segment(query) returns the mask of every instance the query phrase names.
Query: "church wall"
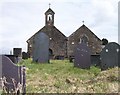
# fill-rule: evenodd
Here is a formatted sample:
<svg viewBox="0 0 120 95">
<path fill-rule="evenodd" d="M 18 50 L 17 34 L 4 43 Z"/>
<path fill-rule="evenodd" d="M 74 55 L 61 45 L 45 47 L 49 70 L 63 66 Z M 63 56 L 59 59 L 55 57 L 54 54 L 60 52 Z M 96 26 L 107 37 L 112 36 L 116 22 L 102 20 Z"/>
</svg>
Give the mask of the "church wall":
<svg viewBox="0 0 120 95">
<path fill-rule="evenodd" d="M 90 47 L 91 53 L 92 54 L 96 54 L 100 52 L 102 48 L 101 47 L 101 40 L 96 37 L 98 36 L 95 35 L 88 29 L 84 26 L 83 26 L 77 30 L 71 35 L 68 37 L 68 56 L 73 56 L 74 54 L 73 53 L 76 46 L 80 43 L 81 43 L 81 39 L 83 36 L 83 35 L 87 36 L 88 40 L 88 44 L 87 42 L 89 49 Z"/>
<path fill-rule="evenodd" d="M 80 40 L 83 39 L 83 35 L 84 37 L 84 39 L 88 40 L 87 43 L 91 50 L 91 54 L 96 54 L 100 52 L 101 50 L 101 40 L 92 32 L 84 25 L 82 26 L 71 35 L 68 38 L 62 33 L 54 26 L 54 14 L 55 14 L 50 7 L 45 13 L 45 26 L 42 28 L 36 33 L 29 39 L 27 40 L 28 46 L 28 51 L 29 57 L 32 57 L 32 51 L 34 50 L 33 46 L 34 44 L 33 39 L 34 41 L 34 36 L 38 34 L 37 33 L 42 32 L 46 33 L 48 36 L 50 40 L 50 44 L 49 47 L 50 53 L 54 56 L 62 56 L 66 57 L 72 55 L 73 55 L 74 49 L 77 45 L 83 41 L 84 40 Z"/>
<path fill-rule="evenodd" d="M 49 49 L 52 50 L 53 56 L 66 56 L 66 51 L 67 53 L 66 48 L 67 48 L 66 45 L 67 45 L 66 40 L 66 36 L 65 36 L 61 33 L 60 32 L 55 26 L 47 26 L 43 28 L 39 31 L 37 32 L 43 32 L 47 34 L 50 40 L 50 42 Z M 33 45 L 35 44 L 33 43 L 34 35 L 30 40 L 30 42 L 28 44 L 28 51 L 32 58 Z M 37 36 L 37 33 L 36 34 Z"/>
<path fill-rule="evenodd" d="M 50 47 L 49 48 L 53 51 L 53 55 L 56 56 L 66 56 L 66 47 L 67 49 L 66 44 L 66 35 L 65 37 L 62 33 L 61 34 L 59 30 L 57 30 L 55 26 L 51 27 L 53 26 L 49 27 L 46 27 L 45 32 L 49 37 L 50 39 Z"/>
</svg>

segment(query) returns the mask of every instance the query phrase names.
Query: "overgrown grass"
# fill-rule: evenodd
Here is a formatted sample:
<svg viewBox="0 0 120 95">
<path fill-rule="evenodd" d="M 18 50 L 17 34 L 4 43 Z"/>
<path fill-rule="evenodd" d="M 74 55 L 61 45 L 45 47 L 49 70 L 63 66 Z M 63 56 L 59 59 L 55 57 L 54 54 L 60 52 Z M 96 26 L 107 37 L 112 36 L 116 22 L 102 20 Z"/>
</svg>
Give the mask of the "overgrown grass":
<svg viewBox="0 0 120 95">
<path fill-rule="evenodd" d="M 119 84 L 118 75 L 118 69 L 117 67 L 109 70 L 103 71 L 101 72 L 100 68 L 93 66 L 89 69 L 83 69 L 77 68 L 73 66 L 73 63 L 69 63 L 69 61 L 67 60 L 50 60 L 50 63 L 39 64 L 37 63 L 33 63 L 31 59 L 27 59 L 29 60 L 24 60 L 18 65 L 25 65 L 26 67 L 26 85 L 27 93 L 111 93 L 117 93 L 118 91 L 118 82 Z"/>
</svg>

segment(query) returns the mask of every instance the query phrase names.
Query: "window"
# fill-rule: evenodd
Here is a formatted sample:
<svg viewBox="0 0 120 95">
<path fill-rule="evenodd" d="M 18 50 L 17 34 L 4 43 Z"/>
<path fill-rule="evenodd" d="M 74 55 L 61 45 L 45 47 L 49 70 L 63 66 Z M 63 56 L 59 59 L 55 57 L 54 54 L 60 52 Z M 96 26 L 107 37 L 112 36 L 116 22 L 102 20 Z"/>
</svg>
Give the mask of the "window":
<svg viewBox="0 0 120 95">
<path fill-rule="evenodd" d="M 51 21 L 52 19 L 52 15 L 50 13 L 47 17 L 47 21 Z"/>
<path fill-rule="evenodd" d="M 80 39 L 80 43 L 84 43 L 88 44 L 88 40 L 89 41 L 87 36 L 86 35 L 82 35 L 84 36 Z"/>
</svg>

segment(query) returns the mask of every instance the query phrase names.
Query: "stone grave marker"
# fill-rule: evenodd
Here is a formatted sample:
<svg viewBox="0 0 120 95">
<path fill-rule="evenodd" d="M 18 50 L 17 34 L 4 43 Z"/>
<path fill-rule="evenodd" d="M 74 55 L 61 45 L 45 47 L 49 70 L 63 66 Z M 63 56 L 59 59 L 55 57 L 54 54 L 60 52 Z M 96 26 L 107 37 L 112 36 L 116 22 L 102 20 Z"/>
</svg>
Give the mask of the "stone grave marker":
<svg viewBox="0 0 120 95">
<path fill-rule="evenodd" d="M 120 56 L 119 58 L 120 54 L 120 45 L 114 42 L 110 42 L 112 43 L 108 43 L 103 49 L 100 55 L 101 63 L 101 70 L 105 70 L 109 68 L 112 68 L 116 66 L 119 66 L 120 62 L 119 59 L 120 61 Z"/>
<path fill-rule="evenodd" d="M 74 62 L 74 66 L 77 67 L 84 69 L 89 69 L 91 64 L 90 54 L 90 50 L 87 46 L 86 43 L 82 43 L 78 45 L 75 49 L 74 55 L 75 57 Z"/>
<path fill-rule="evenodd" d="M 45 33 L 41 32 L 37 34 L 36 35 L 34 39 L 34 40 L 33 44 L 34 42 L 33 49 L 33 61 L 35 62 L 44 63 L 48 63 L 49 61 L 49 38 Z"/>
<path fill-rule="evenodd" d="M 17 63 L 21 61 L 22 59 L 22 48 L 13 48 L 13 55 L 16 56 Z"/>
<path fill-rule="evenodd" d="M 25 91 L 26 87 L 25 78 L 26 78 L 25 73 L 25 67 L 23 66 L 16 66 L 7 56 L 1 55 L 0 54 L 0 58 L 2 58 L 0 65 L 1 67 L 2 65 L 2 76 L 0 76 L 1 81 L 2 85 L 2 89 L 7 93 L 26 93 Z"/>
<path fill-rule="evenodd" d="M 28 53 L 24 52 L 22 52 L 22 59 L 28 59 L 29 57 Z"/>
<path fill-rule="evenodd" d="M 96 55 L 91 55 L 91 66 L 96 66 L 100 67 L 101 60 L 100 59 L 100 55 L 98 54 L 94 54 Z"/>
<path fill-rule="evenodd" d="M 17 64 L 17 57 L 14 55 L 4 55 L 7 56 L 13 63 Z"/>
</svg>

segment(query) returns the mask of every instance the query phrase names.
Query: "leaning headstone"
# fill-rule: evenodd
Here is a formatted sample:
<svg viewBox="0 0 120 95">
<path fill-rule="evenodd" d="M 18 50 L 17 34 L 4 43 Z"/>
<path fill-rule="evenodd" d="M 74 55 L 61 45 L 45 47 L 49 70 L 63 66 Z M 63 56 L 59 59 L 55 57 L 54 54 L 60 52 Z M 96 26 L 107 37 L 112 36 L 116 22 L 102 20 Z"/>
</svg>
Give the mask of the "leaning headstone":
<svg viewBox="0 0 120 95">
<path fill-rule="evenodd" d="M 48 63 L 49 61 L 49 38 L 45 33 L 41 32 L 37 34 L 36 35 L 33 42 L 34 43 L 33 46 L 33 61 L 35 62 L 44 63 Z"/>
<path fill-rule="evenodd" d="M 13 63 L 17 64 L 17 57 L 14 55 L 4 55 L 7 56 Z"/>
<path fill-rule="evenodd" d="M 17 63 L 21 61 L 22 59 L 22 48 L 13 48 L 13 55 L 16 56 L 17 62 Z"/>
<path fill-rule="evenodd" d="M 0 77 L 2 84 L 2 90 L 3 88 L 4 92 L 9 93 L 25 93 L 26 86 L 25 81 L 25 67 L 23 66 L 16 66 L 7 56 L 1 55 L 0 54 L 0 59 L 2 56 L 2 61 L 1 59 L 2 63 L 1 61 L 0 66 L 2 65 L 2 76 L 0 76 Z"/>
<path fill-rule="evenodd" d="M 120 58 L 120 45 L 114 42 L 110 42 L 112 43 L 108 43 L 105 47 L 105 49 L 104 47 L 100 55 L 101 63 L 101 70 L 105 70 L 109 68 L 112 68 L 116 66 L 119 66 L 120 62 L 119 60 L 120 60 L 119 56 Z"/>
<path fill-rule="evenodd" d="M 90 54 L 90 50 L 88 46 L 87 47 L 86 43 L 82 43 L 80 44 L 76 47 L 74 55 L 75 57 L 74 62 L 74 66 L 77 67 L 84 69 L 89 69 L 91 64 Z"/>
</svg>

